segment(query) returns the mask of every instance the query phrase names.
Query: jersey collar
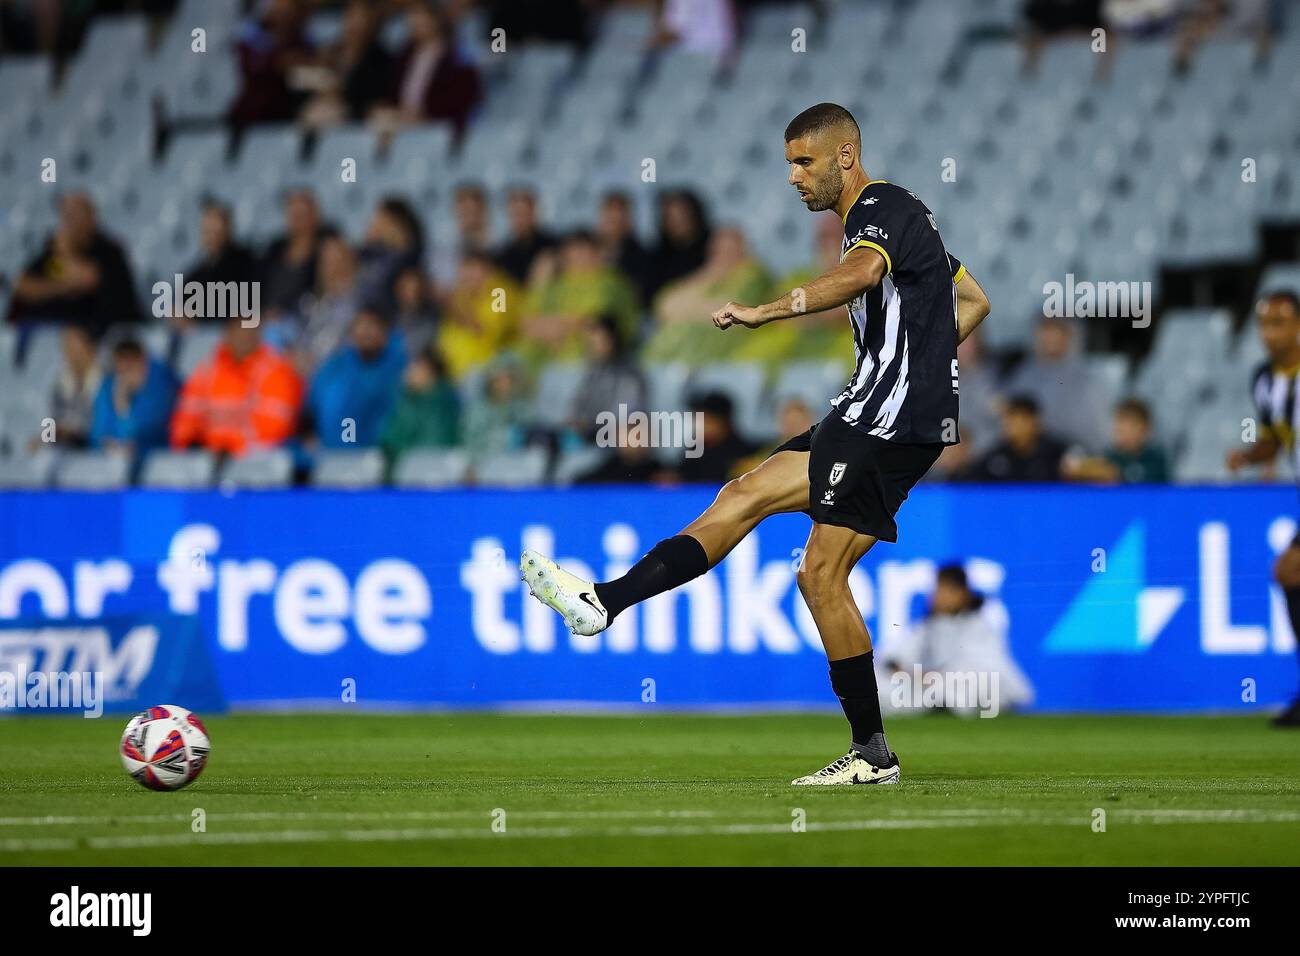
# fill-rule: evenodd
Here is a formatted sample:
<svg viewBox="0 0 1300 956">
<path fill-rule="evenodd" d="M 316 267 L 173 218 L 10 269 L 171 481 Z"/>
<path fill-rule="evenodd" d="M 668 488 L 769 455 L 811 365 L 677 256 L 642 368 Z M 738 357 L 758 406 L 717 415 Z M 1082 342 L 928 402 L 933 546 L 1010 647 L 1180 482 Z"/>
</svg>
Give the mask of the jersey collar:
<svg viewBox="0 0 1300 956">
<path fill-rule="evenodd" d="M 870 186 L 877 184 L 887 183 L 887 180 L 880 179 L 869 181 L 862 187 L 856 195 L 853 201 L 847 209 L 842 218 L 845 223 L 847 223 L 847 217 L 852 208 L 857 204 L 863 193 Z"/>
</svg>

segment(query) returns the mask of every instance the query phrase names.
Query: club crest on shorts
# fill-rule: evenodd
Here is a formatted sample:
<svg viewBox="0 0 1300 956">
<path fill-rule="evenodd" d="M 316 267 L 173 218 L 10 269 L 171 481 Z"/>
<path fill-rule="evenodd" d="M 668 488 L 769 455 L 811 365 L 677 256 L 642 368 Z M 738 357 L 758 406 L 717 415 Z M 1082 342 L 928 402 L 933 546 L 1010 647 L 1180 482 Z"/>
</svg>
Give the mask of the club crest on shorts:
<svg viewBox="0 0 1300 956">
<path fill-rule="evenodd" d="M 835 462 L 829 472 L 828 481 L 831 486 L 838 485 L 842 479 L 847 466 L 847 462 Z"/>
</svg>

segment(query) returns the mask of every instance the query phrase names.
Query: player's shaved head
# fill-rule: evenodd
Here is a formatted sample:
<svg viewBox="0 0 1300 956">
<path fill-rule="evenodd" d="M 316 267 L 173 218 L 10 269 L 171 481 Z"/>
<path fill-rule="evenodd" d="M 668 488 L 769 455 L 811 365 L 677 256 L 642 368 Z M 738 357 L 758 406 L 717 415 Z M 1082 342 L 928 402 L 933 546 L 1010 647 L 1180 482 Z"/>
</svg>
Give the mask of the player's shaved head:
<svg viewBox="0 0 1300 956">
<path fill-rule="evenodd" d="M 832 103 L 820 103 L 805 110 L 792 119 L 786 128 L 784 138 L 787 143 L 808 136 L 820 138 L 828 134 L 840 142 L 851 142 L 860 150 L 861 140 L 860 128 L 851 113 L 843 107 Z"/>
<path fill-rule="evenodd" d="M 785 131 L 785 158 L 791 169 L 789 183 L 798 189 L 801 199 L 811 212 L 835 208 L 840 201 L 847 176 L 856 175 L 855 168 L 860 174 L 860 130 L 849 111 L 833 103 L 822 103 L 801 112 L 789 123 Z"/>
</svg>

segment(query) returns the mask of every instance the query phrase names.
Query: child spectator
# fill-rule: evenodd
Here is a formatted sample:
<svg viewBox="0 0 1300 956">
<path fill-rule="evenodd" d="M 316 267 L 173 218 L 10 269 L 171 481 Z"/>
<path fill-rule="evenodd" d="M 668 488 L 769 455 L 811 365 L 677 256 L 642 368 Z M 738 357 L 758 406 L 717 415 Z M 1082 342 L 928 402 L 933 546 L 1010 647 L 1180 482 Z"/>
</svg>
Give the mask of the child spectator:
<svg viewBox="0 0 1300 956">
<path fill-rule="evenodd" d="M 97 449 L 120 452 L 132 456 L 142 456 L 149 451 L 166 446 L 168 441 L 168 425 L 176 398 L 177 383 L 174 375 L 165 364 L 149 355 L 136 338 L 122 338 L 112 349 L 112 371 L 102 383 L 95 401 L 90 444 Z"/>
<path fill-rule="evenodd" d="M 461 410 L 458 392 L 448 378 L 445 360 L 433 349 L 428 347 L 412 358 L 405 372 L 402 390 L 393 412 L 383 429 L 380 443 L 391 465 L 404 453 L 415 448 L 448 448 L 458 446 L 461 441 L 460 419 Z"/>
</svg>

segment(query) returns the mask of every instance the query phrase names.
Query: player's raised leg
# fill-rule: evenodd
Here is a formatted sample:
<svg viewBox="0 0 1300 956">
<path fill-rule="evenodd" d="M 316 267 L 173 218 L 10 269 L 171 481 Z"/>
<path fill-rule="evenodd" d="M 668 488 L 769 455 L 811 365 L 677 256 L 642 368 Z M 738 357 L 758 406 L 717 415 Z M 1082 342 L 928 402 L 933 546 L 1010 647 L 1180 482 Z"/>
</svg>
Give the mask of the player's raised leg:
<svg viewBox="0 0 1300 956">
<path fill-rule="evenodd" d="M 558 612 L 572 632 L 586 636 L 603 631 L 622 610 L 656 595 L 675 588 L 706 572 L 725 557 L 760 521 L 772 514 L 805 510 L 809 507 L 808 451 L 780 450 L 754 469 L 724 485 L 712 505 L 677 535 L 659 542 L 622 577 L 603 583 L 588 582 L 570 573 L 545 556 L 531 550 L 522 552 L 520 574 L 534 596 Z"/>
<path fill-rule="evenodd" d="M 845 527 L 816 523 L 810 535 L 795 579 L 818 628 L 829 662 L 831 684 L 852 729 L 850 751 L 821 770 L 791 782 L 796 785 L 896 784 L 900 774 L 897 757 L 889 750 L 884 734 L 869 633 L 849 588 L 849 573 L 878 539 Z"/>
</svg>

